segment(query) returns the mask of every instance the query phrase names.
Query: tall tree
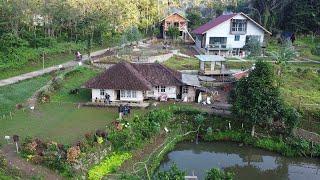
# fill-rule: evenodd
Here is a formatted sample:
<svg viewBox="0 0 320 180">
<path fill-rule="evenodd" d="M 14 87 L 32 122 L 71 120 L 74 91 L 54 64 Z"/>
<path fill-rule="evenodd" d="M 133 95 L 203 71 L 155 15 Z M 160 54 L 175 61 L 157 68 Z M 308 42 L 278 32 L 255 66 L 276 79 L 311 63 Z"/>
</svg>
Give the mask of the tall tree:
<svg viewBox="0 0 320 180">
<path fill-rule="evenodd" d="M 232 104 L 233 104 L 232 111 L 235 117 L 239 117 L 252 125 L 251 135 L 254 136 L 255 132 L 255 126 L 260 123 L 265 124 L 271 122 L 276 113 L 280 103 L 280 96 L 279 91 L 275 83 L 275 78 L 272 66 L 268 63 L 260 61 L 258 61 L 254 69 L 247 78 L 241 79 L 237 84 L 234 92 Z"/>
</svg>

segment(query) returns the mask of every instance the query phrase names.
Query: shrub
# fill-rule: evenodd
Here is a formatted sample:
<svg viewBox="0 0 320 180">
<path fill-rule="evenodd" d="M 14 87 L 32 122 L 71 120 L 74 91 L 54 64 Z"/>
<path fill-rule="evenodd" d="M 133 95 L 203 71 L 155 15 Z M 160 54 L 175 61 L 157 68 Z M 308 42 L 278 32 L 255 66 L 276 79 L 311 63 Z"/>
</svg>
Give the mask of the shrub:
<svg viewBox="0 0 320 180">
<path fill-rule="evenodd" d="M 207 173 L 207 175 L 205 179 L 208 180 L 232 180 L 234 177 L 234 173 L 229 172 L 225 172 L 217 168 L 214 168 L 210 169 Z"/>
<path fill-rule="evenodd" d="M 245 50 L 250 52 L 250 56 L 254 57 L 258 56 L 261 56 L 262 50 L 260 43 L 261 42 L 257 39 L 255 38 L 250 38 L 244 47 Z"/>
<path fill-rule="evenodd" d="M 181 171 L 176 165 L 177 164 L 173 164 L 168 171 L 162 171 L 157 173 L 154 178 L 156 180 L 184 180 L 185 178 L 186 173 L 185 171 Z"/>
<path fill-rule="evenodd" d="M 107 157 L 99 164 L 90 169 L 88 173 L 88 179 L 92 180 L 96 180 L 101 179 L 108 174 L 115 171 L 124 161 L 131 158 L 133 156 L 129 153 L 123 153 L 117 152 L 119 153 L 113 153 L 111 156 Z"/>
<path fill-rule="evenodd" d="M 311 53 L 314 55 L 320 56 L 320 44 L 319 44 L 311 50 Z"/>
<path fill-rule="evenodd" d="M 229 131 L 229 130 L 227 131 L 219 132 L 215 132 L 210 135 L 209 134 L 205 135 L 204 140 L 209 141 L 217 140 L 220 141 L 231 141 L 240 142 L 244 139 L 245 135 L 243 133 L 235 131 Z"/>
</svg>

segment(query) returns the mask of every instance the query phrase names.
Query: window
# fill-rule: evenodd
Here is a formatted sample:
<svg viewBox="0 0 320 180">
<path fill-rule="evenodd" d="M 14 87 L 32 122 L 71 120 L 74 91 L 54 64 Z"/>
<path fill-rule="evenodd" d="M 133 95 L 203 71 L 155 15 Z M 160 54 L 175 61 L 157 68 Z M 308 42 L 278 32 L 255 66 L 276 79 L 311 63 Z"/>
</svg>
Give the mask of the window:
<svg viewBox="0 0 320 180">
<path fill-rule="evenodd" d="M 126 91 L 125 90 L 121 90 L 121 94 L 120 92 L 122 98 L 126 97 Z"/>
<path fill-rule="evenodd" d="M 132 91 L 132 98 L 136 98 L 137 96 L 137 95 L 136 91 Z"/>
<path fill-rule="evenodd" d="M 105 95 L 105 90 L 104 89 L 100 89 L 100 95 L 103 96 Z"/>
<path fill-rule="evenodd" d="M 246 37 L 246 43 L 248 43 L 250 41 L 255 39 L 256 40 L 260 42 L 261 40 L 261 36 L 257 35 L 249 35 L 247 36 Z"/>
<path fill-rule="evenodd" d="M 209 43 L 210 45 L 214 45 L 214 47 L 218 48 L 222 47 L 220 48 L 226 48 L 227 38 L 228 37 L 210 37 L 209 39 Z"/>
<path fill-rule="evenodd" d="M 165 86 L 161 86 L 161 92 L 166 92 L 166 87 Z"/>
<path fill-rule="evenodd" d="M 182 90 L 183 94 L 188 94 L 188 87 L 186 86 L 185 87 L 184 86 Z"/>
<path fill-rule="evenodd" d="M 235 35 L 235 40 L 233 41 L 240 41 L 240 35 Z"/>
<path fill-rule="evenodd" d="M 231 29 L 232 32 L 244 32 L 246 31 L 246 27 L 247 21 L 244 19 L 232 19 L 231 22 L 232 22 Z"/>
<path fill-rule="evenodd" d="M 160 92 L 160 90 L 159 86 L 156 86 L 157 93 L 158 92 Z"/>
<path fill-rule="evenodd" d="M 127 93 L 127 98 L 131 98 L 131 91 L 129 90 L 125 91 L 127 92 L 126 95 Z"/>
</svg>

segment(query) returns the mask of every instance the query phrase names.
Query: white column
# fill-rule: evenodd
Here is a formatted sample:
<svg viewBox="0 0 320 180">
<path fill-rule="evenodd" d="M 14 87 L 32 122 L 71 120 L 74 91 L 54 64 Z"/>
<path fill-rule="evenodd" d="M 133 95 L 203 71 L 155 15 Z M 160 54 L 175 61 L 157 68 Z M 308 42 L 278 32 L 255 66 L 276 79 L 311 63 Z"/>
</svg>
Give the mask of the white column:
<svg viewBox="0 0 320 180">
<path fill-rule="evenodd" d="M 215 62 L 211 62 L 211 71 L 214 71 L 215 69 Z"/>
</svg>

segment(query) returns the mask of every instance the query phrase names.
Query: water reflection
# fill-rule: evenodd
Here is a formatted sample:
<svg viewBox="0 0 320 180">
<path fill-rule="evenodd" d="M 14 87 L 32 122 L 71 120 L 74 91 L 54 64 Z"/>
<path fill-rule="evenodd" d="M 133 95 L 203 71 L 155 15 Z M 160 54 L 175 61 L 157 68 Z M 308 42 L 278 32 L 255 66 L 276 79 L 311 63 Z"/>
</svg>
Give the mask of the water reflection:
<svg viewBox="0 0 320 180">
<path fill-rule="evenodd" d="M 250 147 L 239 147 L 237 144 L 220 142 L 214 143 L 203 143 L 197 144 L 184 142 L 177 145 L 175 150 L 168 154 L 163 161 L 159 169 L 162 170 L 167 170 L 175 162 L 180 169 L 186 170 L 189 175 L 193 172 L 201 179 L 204 179 L 206 172 L 213 167 L 218 167 L 223 169 L 232 171 L 236 173 L 236 179 L 247 180 L 253 179 L 266 180 L 288 179 L 299 180 L 301 179 L 306 180 L 320 179 L 320 163 L 318 159 L 304 158 L 288 158 L 266 151 Z"/>
</svg>

